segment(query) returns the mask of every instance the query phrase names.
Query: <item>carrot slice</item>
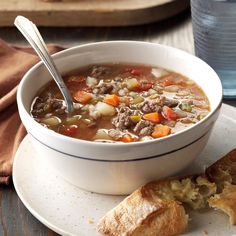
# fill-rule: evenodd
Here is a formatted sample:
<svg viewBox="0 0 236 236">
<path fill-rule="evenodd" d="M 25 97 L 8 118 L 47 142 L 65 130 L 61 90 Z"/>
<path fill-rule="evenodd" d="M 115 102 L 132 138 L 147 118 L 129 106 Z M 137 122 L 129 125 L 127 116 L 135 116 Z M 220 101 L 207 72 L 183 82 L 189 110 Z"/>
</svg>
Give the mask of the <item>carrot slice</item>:
<svg viewBox="0 0 236 236">
<path fill-rule="evenodd" d="M 117 107 L 119 104 L 119 97 L 117 95 L 113 94 L 112 95 L 108 95 L 104 98 L 104 102 L 110 105 Z"/>
<path fill-rule="evenodd" d="M 160 123 L 161 121 L 161 114 L 160 114 L 156 112 L 152 112 L 154 113 L 149 113 L 144 115 L 143 118 L 146 120 L 150 121 L 154 123 Z"/>
<path fill-rule="evenodd" d="M 91 94 L 84 91 L 77 91 L 74 95 L 74 99 L 78 102 L 83 103 L 81 104 L 85 104 L 89 103 L 92 98 L 92 95 Z"/>
<path fill-rule="evenodd" d="M 176 120 L 178 117 L 177 113 L 172 109 L 170 107 L 166 106 L 165 105 L 162 109 L 164 117 L 168 120 Z"/>
<path fill-rule="evenodd" d="M 133 137 L 129 134 L 125 134 L 124 137 L 123 135 L 120 141 L 125 142 L 133 142 L 134 141 Z"/>
<path fill-rule="evenodd" d="M 170 134 L 171 130 L 169 126 L 165 125 L 156 125 L 154 128 L 154 132 L 151 134 L 153 138 L 159 138 L 164 137 Z"/>
</svg>

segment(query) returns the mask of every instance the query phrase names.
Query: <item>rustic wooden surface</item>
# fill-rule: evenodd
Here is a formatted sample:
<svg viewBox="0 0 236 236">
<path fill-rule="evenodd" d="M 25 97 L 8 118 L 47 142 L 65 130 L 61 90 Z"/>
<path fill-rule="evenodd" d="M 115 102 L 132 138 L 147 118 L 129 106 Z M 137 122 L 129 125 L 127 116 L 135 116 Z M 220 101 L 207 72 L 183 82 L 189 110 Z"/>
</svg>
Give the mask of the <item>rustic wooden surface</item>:
<svg viewBox="0 0 236 236">
<path fill-rule="evenodd" d="M 189 0 L 150 0 L 146 1 L 140 0 L 118 0 L 120 1 L 109 0 L 69 1 L 45 2 L 38 0 L 5 0 L 0 2 L 0 26 L 11 26 L 14 20 L 17 15 L 22 15 L 30 19 L 40 26 L 117 26 L 138 25 L 140 24 L 154 22 L 165 19 L 178 13 L 189 7 Z"/>
<path fill-rule="evenodd" d="M 184 50 L 193 53 L 193 41 L 191 24 L 190 13 L 187 11 L 180 15 L 162 22 L 141 26 L 109 28 L 110 27 L 98 28 L 40 28 L 40 30 L 47 43 L 58 43 L 69 47 L 90 42 L 109 40 L 141 40 L 151 42 L 156 42 L 173 46 Z M 7 236 L 36 236 L 57 235 L 43 225 L 36 219 L 31 214 L 24 206 L 17 196 L 13 186 L 12 185 L 8 187 L 0 187 L 0 235 Z M 25 41 L 15 28 L 0 28 L 0 37 L 10 43 L 25 45 Z M 236 102 L 227 102 L 230 104 L 235 106 Z"/>
</svg>

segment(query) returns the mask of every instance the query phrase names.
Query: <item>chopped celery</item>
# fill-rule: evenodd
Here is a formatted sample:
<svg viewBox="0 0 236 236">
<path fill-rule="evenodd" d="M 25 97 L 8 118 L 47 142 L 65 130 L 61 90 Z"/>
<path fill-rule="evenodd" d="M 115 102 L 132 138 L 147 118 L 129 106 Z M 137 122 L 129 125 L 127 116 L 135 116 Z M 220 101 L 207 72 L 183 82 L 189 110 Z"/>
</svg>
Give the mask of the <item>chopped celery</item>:
<svg viewBox="0 0 236 236">
<path fill-rule="evenodd" d="M 55 126 L 60 124 L 61 122 L 61 121 L 58 117 L 54 116 L 49 118 L 45 118 L 42 120 L 42 124 L 43 123 L 50 126 Z"/>
<path fill-rule="evenodd" d="M 199 114 L 197 117 L 198 120 L 201 120 L 207 116 L 207 113 L 201 113 L 203 114 Z"/>
<path fill-rule="evenodd" d="M 137 123 L 141 120 L 141 116 L 137 115 L 132 115 L 134 116 L 130 116 L 130 120 L 135 123 Z"/>
<path fill-rule="evenodd" d="M 144 101 L 144 98 L 141 96 L 138 96 L 134 97 L 133 101 L 132 99 L 130 103 L 132 104 L 136 104 L 140 103 Z"/>
<path fill-rule="evenodd" d="M 66 124 L 71 125 L 75 123 L 76 122 L 81 119 L 82 116 L 80 115 L 75 115 L 71 117 L 67 117 L 65 121 Z"/>
<path fill-rule="evenodd" d="M 192 110 L 192 108 L 190 104 L 186 103 L 181 103 L 179 107 L 182 111 L 191 112 Z"/>
</svg>

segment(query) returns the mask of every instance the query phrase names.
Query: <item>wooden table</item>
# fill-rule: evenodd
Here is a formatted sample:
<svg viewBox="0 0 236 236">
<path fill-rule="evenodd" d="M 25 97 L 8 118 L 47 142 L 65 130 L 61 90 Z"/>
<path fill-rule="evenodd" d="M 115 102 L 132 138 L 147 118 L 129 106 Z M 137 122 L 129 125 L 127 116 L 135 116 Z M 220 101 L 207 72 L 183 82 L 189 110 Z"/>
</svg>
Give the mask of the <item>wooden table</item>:
<svg viewBox="0 0 236 236">
<path fill-rule="evenodd" d="M 191 53 L 194 53 L 193 44 L 193 40 L 191 23 L 190 12 L 186 11 L 183 13 L 173 18 L 167 20 L 163 22 L 140 26 L 108 28 L 110 27 L 96 28 L 92 27 L 88 28 L 41 28 L 40 30 L 47 43 L 55 43 L 64 45 L 69 47 L 72 46 L 87 43 L 108 40 L 137 40 L 161 43 L 179 48 Z M 57 235 L 34 218 L 21 202 L 16 193 L 12 185 L 8 187 L 0 187 L 0 235 L 9 236 L 13 236 L 38 235 L 42 236 L 47 235 Z M 10 43 L 26 45 L 25 41 L 16 28 L 0 28 L 0 37 Z M 226 102 L 236 107 L 236 101 Z"/>
</svg>

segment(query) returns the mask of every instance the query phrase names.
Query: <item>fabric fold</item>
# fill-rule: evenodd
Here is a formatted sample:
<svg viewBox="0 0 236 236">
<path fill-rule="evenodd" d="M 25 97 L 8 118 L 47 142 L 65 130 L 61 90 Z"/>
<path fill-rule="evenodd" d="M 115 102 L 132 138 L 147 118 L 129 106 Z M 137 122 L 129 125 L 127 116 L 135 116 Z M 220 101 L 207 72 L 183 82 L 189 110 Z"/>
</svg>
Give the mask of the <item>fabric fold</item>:
<svg viewBox="0 0 236 236">
<path fill-rule="evenodd" d="M 20 143 L 24 137 L 26 133 L 25 129 L 22 124 L 20 120 L 18 112 L 16 103 L 16 99 L 17 87 L 25 73 L 35 64 L 40 60 L 32 48 L 15 45 L 8 45 L 7 43 L 0 39 L 0 184 L 9 184 L 12 173 L 12 167 L 15 153 Z M 48 45 L 48 49 L 51 54 L 55 53 L 64 49 L 63 47 L 56 45 L 50 44 L 52 45 Z"/>
</svg>

